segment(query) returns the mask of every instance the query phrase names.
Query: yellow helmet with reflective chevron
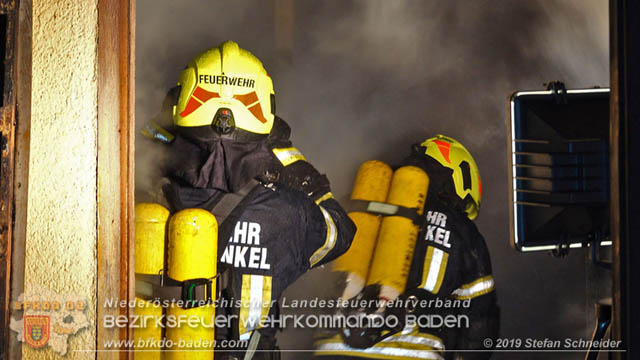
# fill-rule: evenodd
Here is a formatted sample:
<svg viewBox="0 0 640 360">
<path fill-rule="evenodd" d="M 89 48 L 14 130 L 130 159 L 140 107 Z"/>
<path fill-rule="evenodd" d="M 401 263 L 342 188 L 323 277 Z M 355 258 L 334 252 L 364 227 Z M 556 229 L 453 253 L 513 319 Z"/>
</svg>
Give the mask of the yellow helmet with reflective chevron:
<svg viewBox="0 0 640 360">
<path fill-rule="evenodd" d="M 420 145 L 426 148 L 425 154 L 435 160 L 443 166 L 452 170 L 452 178 L 455 189 L 456 195 L 465 202 L 465 210 L 468 217 L 472 220 L 476 218 L 479 212 L 482 194 L 482 185 L 479 170 L 475 161 L 467 149 L 460 143 L 454 139 L 443 135 L 437 135 L 426 140 Z"/>
<path fill-rule="evenodd" d="M 241 48 L 234 41 L 227 41 L 196 56 L 180 74 L 178 84 L 181 88 L 173 113 L 174 124 L 180 127 L 212 126 L 218 133 L 227 134 L 237 128 L 256 134 L 268 134 L 273 126 L 275 115 L 274 91 L 272 81 L 259 59 L 248 51 Z"/>
</svg>

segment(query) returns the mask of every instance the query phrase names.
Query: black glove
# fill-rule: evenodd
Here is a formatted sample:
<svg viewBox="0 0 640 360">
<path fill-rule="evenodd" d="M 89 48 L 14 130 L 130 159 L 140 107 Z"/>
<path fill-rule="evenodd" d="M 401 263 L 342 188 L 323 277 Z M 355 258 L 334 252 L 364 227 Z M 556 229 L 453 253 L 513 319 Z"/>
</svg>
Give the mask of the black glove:
<svg viewBox="0 0 640 360">
<path fill-rule="evenodd" d="M 371 327 L 351 328 L 343 329 L 342 336 L 345 342 L 350 346 L 356 348 L 365 348 L 370 347 L 388 337 L 398 333 L 404 329 L 408 315 L 438 314 L 441 310 L 428 308 L 420 308 L 421 301 L 428 301 L 436 298 L 436 296 L 422 289 L 416 288 L 408 290 L 387 306 L 382 310 L 374 307 L 358 307 L 352 310 L 350 315 L 375 317 L 376 316 L 381 317 L 383 321 L 378 321 L 382 326 Z M 380 285 L 371 285 L 364 288 L 362 292 L 355 298 L 359 303 L 364 300 L 368 304 L 373 299 L 373 304 L 379 304 L 378 300 Z M 439 332 L 443 329 L 433 329 L 431 330 Z M 392 322 L 390 318 L 394 318 Z M 389 326 L 393 323 L 393 327 Z"/>
<path fill-rule="evenodd" d="M 328 178 L 324 175 L 319 173 L 309 162 L 303 160 L 299 160 L 289 165 L 278 170 L 279 174 L 268 174 L 267 180 L 270 180 L 284 185 L 287 187 L 300 191 L 304 193 L 313 200 L 315 200 L 330 191 L 330 184 Z"/>
<path fill-rule="evenodd" d="M 341 331 L 341 335 L 346 344 L 354 348 L 367 348 L 400 331 L 404 328 L 404 313 L 400 316 L 392 310 L 392 307 L 383 308 L 379 308 L 380 302 L 379 296 L 380 290 L 380 285 L 374 284 L 364 288 L 350 303 L 358 304 L 355 308 L 350 308 L 344 309 L 342 315 L 353 317 L 358 317 L 362 326 L 346 328 Z M 389 316 L 397 316 L 398 321 L 393 323 L 396 325 L 392 328 L 388 326 L 389 322 L 387 320 Z"/>
</svg>

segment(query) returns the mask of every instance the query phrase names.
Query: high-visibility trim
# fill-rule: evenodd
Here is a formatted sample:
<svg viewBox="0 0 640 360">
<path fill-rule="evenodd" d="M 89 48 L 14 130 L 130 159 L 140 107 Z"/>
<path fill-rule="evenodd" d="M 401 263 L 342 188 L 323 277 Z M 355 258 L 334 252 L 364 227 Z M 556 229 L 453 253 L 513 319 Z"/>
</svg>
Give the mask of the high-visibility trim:
<svg viewBox="0 0 640 360">
<path fill-rule="evenodd" d="M 424 289 L 426 286 L 427 281 L 433 257 L 433 252 L 434 248 L 430 246 L 427 248 L 427 252 L 424 261 L 422 275 L 422 279 L 420 287 Z"/>
<path fill-rule="evenodd" d="M 406 325 L 402 332 L 396 334 L 391 336 L 384 339 L 381 343 L 407 343 L 420 346 L 427 346 L 431 348 L 440 350 L 444 350 L 445 348 L 443 341 L 438 337 L 430 334 L 424 333 L 419 332 L 417 326 L 413 326 Z"/>
<path fill-rule="evenodd" d="M 251 290 L 249 309 L 249 314 L 247 323 L 246 328 L 249 330 L 253 330 L 257 328 L 259 323 L 262 309 L 261 305 L 262 299 L 262 292 L 264 280 L 264 276 L 251 275 Z"/>
<path fill-rule="evenodd" d="M 428 346 L 413 349 L 410 343 L 379 343 L 370 348 L 362 349 L 352 348 L 340 341 L 327 340 L 318 342 L 318 346 L 315 355 L 322 355 L 353 356 L 359 357 L 379 359 L 404 360 L 422 359 L 431 360 L 441 360 L 445 359 L 436 351 Z"/>
<path fill-rule="evenodd" d="M 318 205 L 324 201 L 330 199 L 334 198 L 333 194 L 330 192 L 328 192 L 322 196 L 315 201 L 316 204 Z"/>
<path fill-rule="evenodd" d="M 440 152 L 445 160 L 449 163 L 451 163 L 450 156 L 450 151 L 451 143 L 449 142 L 444 141 L 440 140 L 435 140 L 434 142 L 436 143 Z"/>
<path fill-rule="evenodd" d="M 189 115 L 199 108 L 203 104 L 212 98 L 217 98 L 221 96 L 215 92 L 210 92 L 205 90 L 199 86 L 197 86 L 187 103 L 184 110 L 180 114 L 181 117 L 185 117 Z"/>
<path fill-rule="evenodd" d="M 441 287 L 446 271 L 448 260 L 449 254 L 446 252 L 439 250 L 443 253 L 442 257 L 442 261 L 438 275 L 434 292 L 436 294 L 438 293 Z"/>
<path fill-rule="evenodd" d="M 254 105 L 248 108 L 248 109 L 254 116 L 257 119 L 264 124 L 265 123 L 267 122 L 267 119 L 264 117 L 262 109 L 260 105 L 260 103 L 258 103 Z"/>
<path fill-rule="evenodd" d="M 242 279 L 241 304 L 239 323 L 239 335 L 248 334 L 250 331 L 258 328 L 264 316 L 268 315 L 271 298 L 272 284 L 272 277 L 259 275 L 243 274 Z"/>
<path fill-rule="evenodd" d="M 239 95 L 235 95 L 232 97 L 238 100 L 246 106 L 248 107 L 253 104 L 259 101 L 259 99 L 255 91 L 252 92 L 247 94 Z"/>
<path fill-rule="evenodd" d="M 204 103 L 213 98 L 217 98 L 221 96 L 218 93 L 214 92 L 210 92 L 198 86 L 194 91 L 192 96 L 201 102 Z"/>
<path fill-rule="evenodd" d="M 261 106 L 260 107 L 259 99 L 255 91 L 248 94 L 240 95 L 234 95 L 233 97 L 238 100 L 246 106 L 249 111 L 253 114 L 256 119 L 265 124 L 268 121 L 264 117 Z"/>
<path fill-rule="evenodd" d="M 435 349 L 430 346 L 422 344 L 417 344 L 413 342 L 393 341 L 387 342 L 381 342 L 373 346 L 375 347 L 382 348 L 392 348 L 403 349 L 423 351 L 432 351 L 436 353 L 442 351 L 439 349 Z"/>
<path fill-rule="evenodd" d="M 247 333 L 247 329 L 246 325 L 248 324 L 249 311 L 250 307 L 249 306 L 251 298 L 251 274 L 243 274 L 242 277 L 241 300 L 241 305 L 239 317 L 239 334 L 242 335 Z"/>
<path fill-rule="evenodd" d="M 470 283 L 463 285 L 459 288 L 452 292 L 452 296 L 456 299 L 464 300 L 474 298 L 488 293 L 494 290 L 494 280 L 492 276 L 488 275 L 489 276 L 482 277 Z"/>
<path fill-rule="evenodd" d="M 337 237 L 337 229 L 335 223 L 330 215 L 322 206 L 318 206 L 322 213 L 324 217 L 326 225 L 326 237 L 324 245 L 315 251 L 309 259 L 310 267 L 312 267 L 320 261 L 332 250 L 336 243 Z"/>
<path fill-rule="evenodd" d="M 262 297 L 262 302 L 261 317 L 260 321 L 259 328 L 262 328 L 265 320 L 266 320 L 269 314 L 271 304 L 272 296 L 272 276 L 264 276 L 263 284 Z"/>
<path fill-rule="evenodd" d="M 297 148 L 293 147 L 287 148 L 277 148 L 271 149 L 275 155 L 281 162 L 283 166 L 287 166 L 299 160 L 307 160 L 304 156 Z"/>
<path fill-rule="evenodd" d="M 427 250 L 427 255 L 424 262 L 422 283 L 420 287 L 434 294 L 438 293 L 442 284 L 446 270 L 449 254 L 435 247 L 429 246 Z"/>
<path fill-rule="evenodd" d="M 189 115 L 199 108 L 202 104 L 201 102 L 196 99 L 198 98 L 192 97 L 188 100 L 184 110 L 180 113 L 180 116 L 185 117 Z"/>
</svg>

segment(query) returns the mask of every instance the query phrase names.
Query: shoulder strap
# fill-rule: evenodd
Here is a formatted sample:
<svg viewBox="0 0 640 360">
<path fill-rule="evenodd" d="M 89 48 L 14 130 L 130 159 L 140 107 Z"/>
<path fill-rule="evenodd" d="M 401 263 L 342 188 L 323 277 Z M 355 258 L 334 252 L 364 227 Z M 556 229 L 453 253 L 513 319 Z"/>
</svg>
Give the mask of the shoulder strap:
<svg viewBox="0 0 640 360">
<path fill-rule="evenodd" d="M 243 360 L 252 360 L 255 353 L 258 347 L 258 345 L 260 341 L 261 334 L 258 330 L 254 330 L 251 335 L 249 344 Z"/>
<path fill-rule="evenodd" d="M 253 179 L 242 187 L 238 192 L 225 194 L 213 207 L 211 211 L 216 217 L 220 225 L 225 221 L 228 216 L 256 186 L 260 184 L 257 180 Z"/>
</svg>

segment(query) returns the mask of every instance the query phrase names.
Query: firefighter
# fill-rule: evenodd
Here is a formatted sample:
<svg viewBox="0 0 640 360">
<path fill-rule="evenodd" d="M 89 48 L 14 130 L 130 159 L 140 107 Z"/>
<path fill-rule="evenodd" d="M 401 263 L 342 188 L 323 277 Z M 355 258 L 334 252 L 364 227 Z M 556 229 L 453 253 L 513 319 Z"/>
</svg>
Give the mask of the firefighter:
<svg viewBox="0 0 640 360">
<path fill-rule="evenodd" d="M 278 325 L 265 320 L 277 316 L 277 302 L 284 290 L 307 270 L 331 261 L 349 248 L 356 227 L 332 195 L 328 179 L 319 173 L 291 143 L 289 126 L 275 114 L 275 96 L 271 79 L 258 58 L 229 40 L 196 56 L 181 73 L 175 94 L 176 100 L 173 110 L 173 136 L 165 171 L 167 179 L 163 191 L 172 213 L 189 208 L 205 209 L 215 214 L 218 224 L 218 283 L 222 285 L 222 299 L 216 315 L 229 315 L 233 326 L 216 328 L 215 338 L 246 340 L 259 345 L 253 359 L 279 359 L 278 352 L 262 351 L 276 349 L 275 336 Z M 238 352 L 216 352 L 216 359 L 243 358 L 245 349 Z"/>
<path fill-rule="evenodd" d="M 370 284 L 358 295 L 359 299 L 382 299 L 389 305 L 355 310 L 369 315 L 381 312 L 386 319 L 393 317 L 399 322 L 385 322 L 385 326 L 343 329 L 339 336 L 332 334 L 318 341 L 316 356 L 321 359 L 486 359 L 490 358 L 492 345 L 487 339 L 494 339 L 498 336 L 499 315 L 489 253 L 484 240 L 473 221 L 478 216 L 482 193 L 481 180 L 477 165 L 468 150 L 456 140 L 441 134 L 413 146 L 411 155 L 401 162 L 400 167 L 418 167 L 428 174 L 429 182 L 425 205 L 418 222 L 420 226 L 404 292 L 395 300 L 382 297 L 380 284 Z M 444 317 L 454 315 L 463 321 L 452 326 L 439 326 L 435 322 L 417 321 L 434 315 Z M 381 247 L 379 237 L 376 252 Z"/>
</svg>

